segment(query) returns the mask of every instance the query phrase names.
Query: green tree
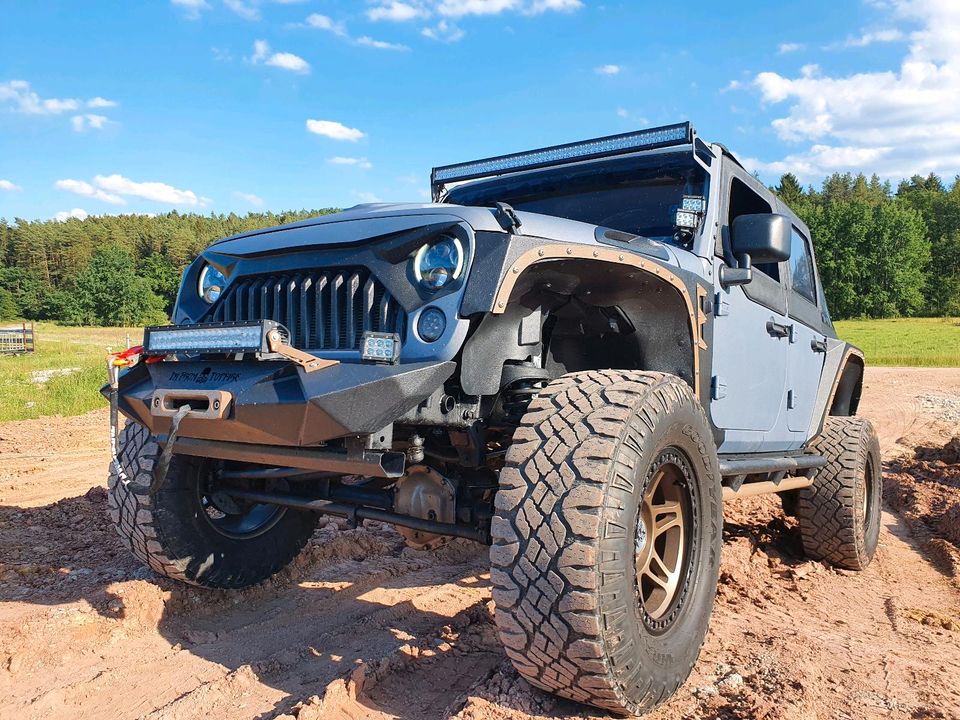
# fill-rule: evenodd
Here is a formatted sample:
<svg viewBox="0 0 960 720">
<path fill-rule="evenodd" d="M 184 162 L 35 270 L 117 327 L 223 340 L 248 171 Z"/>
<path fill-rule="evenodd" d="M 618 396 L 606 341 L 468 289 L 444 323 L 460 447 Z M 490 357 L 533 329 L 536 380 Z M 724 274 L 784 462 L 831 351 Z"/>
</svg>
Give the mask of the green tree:
<svg viewBox="0 0 960 720">
<path fill-rule="evenodd" d="M 138 276 L 135 272 L 131 257 L 126 251 L 114 245 L 96 250 L 88 266 L 77 276 L 75 288 L 77 297 L 80 320 L 83 324 L 98 325 L 136 325 L 162 318 L 162 300 L 155 295 L 148 280 Z"/>
<path fill-rule="evenodd" d="M 16 316 L 34 319 L 39 318 L 39 309 L 44 291 L 44 286 L 40 279 L 31 271 L 23 268 L 15 267 L 0 267 L 0 287 L 9 293 L 17 309 Z"/>
<path fill-rule="evenodd" d="M 787 173 L 781 176 L 779 184 L 776 186 L 775 191 L 782 200 L 792 207 L 795 205 L 804 201 L 805 197 L 803 189 L 796 176 L 791 173 Z"/>
<path fill-rule="evenodd" d="M 12 293 L 5 288 L 0 287 L 0 321 L 12 320 L 16 318 L 20 315 L 18 306 Z"/>
<path fill-rule="evenodd" d="M 175 298 L 179 286 L 181 273 L 173 263 L 164 255 L 158 252 L 154 252 L 144 258 L 140 265 L 139 273 L 149 284 L 153 293 L 160 298 L 164 308 L 167 313 L 172 311 Z"/>
</svg>

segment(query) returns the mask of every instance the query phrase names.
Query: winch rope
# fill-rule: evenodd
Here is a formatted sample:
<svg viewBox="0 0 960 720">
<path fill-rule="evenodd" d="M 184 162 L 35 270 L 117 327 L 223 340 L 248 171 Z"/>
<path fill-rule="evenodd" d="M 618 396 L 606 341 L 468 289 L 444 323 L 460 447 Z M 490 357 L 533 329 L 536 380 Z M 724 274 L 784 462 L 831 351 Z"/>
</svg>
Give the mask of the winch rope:
<svg viewBox="0 0 960 720">
<path fill-rule="evenodd" d="M 165 480 L 172 457 L 177 436 L 179 431 L 179 427 L 182 419 L 192 410 L 188 403 L 180 407 L 172 417 L 170 429 L 166 443 L 162 450 L 157 463 L 154 468 L 153 477 L 149 490 L 149 495 L 154 495 L 160 488 Z"/>
</svg>

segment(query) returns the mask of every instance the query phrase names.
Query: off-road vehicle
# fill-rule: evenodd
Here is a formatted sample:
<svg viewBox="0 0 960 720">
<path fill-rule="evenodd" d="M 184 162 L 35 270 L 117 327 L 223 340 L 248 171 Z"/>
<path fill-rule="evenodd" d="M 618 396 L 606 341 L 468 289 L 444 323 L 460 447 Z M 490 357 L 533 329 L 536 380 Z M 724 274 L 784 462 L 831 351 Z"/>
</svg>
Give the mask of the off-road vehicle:
<svg viewBox="0 0 960 720">
<path fill-rule="evenodd" d="M 112 519 L 134 555 L 159 573 L 204 587 L 237 588 L 260 582 L 290 563 L 313 533 L 319 514 L 391 522 L 417 547 L 451 535 L 490 544 L 491 575 L 499 636 L 519 673 L 539 688 L 619 713 L 643 713 L 670 696 L 688 676 L 705 636 L 717 586 L 723 499 L 784 492 L 784 505 L 797 516 L 806 554 L 848 569 L 864 568 L 875 551 L 879 534 L 880 473 L 878 440 L 869 422 L 856 416 L 865 364 L 861 352 L 838 339 L 827 310 L 807 226 L 720 145 L 707 143 L 684 123 L 433 169 L 431 204 L 376 204 L 216 241 L 185 270 L 171 326 L 146 328 L 143 349 L 114 359 L 112 398 L 129 421 L 117 439 L 109 484 Z"/>
</svg>

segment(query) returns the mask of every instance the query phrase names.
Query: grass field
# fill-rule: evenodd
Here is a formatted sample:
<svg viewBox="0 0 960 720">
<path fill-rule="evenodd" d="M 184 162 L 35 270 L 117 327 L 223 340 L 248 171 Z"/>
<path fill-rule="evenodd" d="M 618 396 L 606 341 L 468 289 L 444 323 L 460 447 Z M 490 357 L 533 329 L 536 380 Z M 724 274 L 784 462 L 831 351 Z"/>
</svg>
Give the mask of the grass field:
<svg viewBox="0 0 960 720">
<path fill-rule="evenodd" d="M 62 327 L 49 323 L 37 323 L 35 327 L 37 351 L 33 353 L 14 356 L 0 356 L 0 420 L 14 420 L 54 415 L 77 415 L 107 404 L 99 394 L 99 389 L 106 380 L 106 354 L 126 348 L 127 332 L 133 344 L 138 344 L 142 338 L 142 330 L 138 328 L 82 328 Z"/>
<path fill-rule="evenodd" d="M 930 367 L 960 367 L 960 318 L 904 318 L 900 319 L 836 321 L 835 325 L 839 337 L 859 347 L 865 352 L 867 365 Z"/>
<path fill-rule="evenodd" d="M 133 344 L 138 344 L 143 336 L 141 328 L 82 328 L 62 327 L 49 323 L 37 323 L 36 328 L 37 351 L 31 354 L 16 356 L 0 356 L 0 421 L 22 419 L 53 415 L 77 415 L 105 405 L 105 401 L 99 394 L 99 389 L 106 380 L 105 357 L 108 352 L 125 349 L 128 333 Z M 836 326 L 839 336 L 863 349 L 869 365 L 947 367 L 960 367 L 960 319 L 926 319 L 865 320 L 837 321 Z"/>
</svg>

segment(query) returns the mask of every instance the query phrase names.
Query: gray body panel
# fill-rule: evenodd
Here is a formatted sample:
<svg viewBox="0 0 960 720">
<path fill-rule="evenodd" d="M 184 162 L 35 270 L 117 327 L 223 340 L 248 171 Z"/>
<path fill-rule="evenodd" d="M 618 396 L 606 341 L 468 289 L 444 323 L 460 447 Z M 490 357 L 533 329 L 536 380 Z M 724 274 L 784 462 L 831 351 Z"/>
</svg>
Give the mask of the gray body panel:
<svg viewBox="0 0 960 720">
<path fill-rule="evenodd" d="M 504 226 L 493 209 L 440 203 L 362 205 L 338 213 L 238 235 L 215 243 L 186 271 L 174 320 L 178 323 L 202 322 L 204 307 L 183 300 L 204 262 L 216 265 L 228 278 L 277 273 L 342 265 L 368 268 L 404 307 L 408 328 L 399 365 L 456 360 L 471 367 L 463 375 L 462 389 L 470 396 L 489 396 L 498 392 L 503 361 L 524 362 L 528 356 L 543 361 L 547 344 L 511 339 L 516 323 L 494 307 L 498 291 L 518 270 L 513 263 L 542 247 L 578 247 L 583 263 L 614 247 L 622 264 L 638 266 L 637 257 L 647 264 L 639 275 L 658 274 L 672 278 L 673 287 L 696 306 L 688 312 L 693 326 L 656 328 L 660 316 L 641 317 L 646 335 L 677 347 L 694 342 L 688 351 L 699 374 L 687 373 L 711 419 L 721 453 L 791 452 L 803 448 L 820 430 L 847 357 L 846 345 L 836 340 L 817 277 L 818 299 L 812 302 L 793 293 L 790 261 L 780 263 L 778 274 L 767 276 L 755 268 L 753 283 L 723 288 L 719 282 L 721 268 L 730 264 L 731 184 L 737 180 L 773 212 L 788 216 L 796 231 L 809 238 L 807 226 L 719 146 L 713 146 L 698 160 L 708 174 L 706 215 L 687 249 L 644 239 L 638 242 L 608 240 L 603 229 L 591 224 L 519 210 L 520 228 Z M 467 252 L 462 279 L 434 297 L 408 291 L 406 243 L 414 243 L 419 229 L 454 227 Z M 432 344 L 422 341 L 415 330 L 419 316 L 428 305 L 442 310 L 448 321 L 445 334 Z M 359 351 L 318 351 L 317 355 L 359 365 Z M 489 348 L 470 339 L 487 337 L 478 328 L 499 324 L 504 329 L 490 333 Z M 630 305 L 629 287 L 623 287 L 617 301 Z M 682 374 L 661 362 L 659 369 Z M 480 324 L 492 314 L 501 320 Z M 512 314 L 524 318 L 537 309 Z"/>
<path fill-rule="evenodd" d="M 722 451 L 736 453 L 792 449 L 794 438 L 786 431 L 784 414 L 785 406 L 784 388 L 787 380 L 788 340 L 771 336 L 765 327 L 768 321 L 785 322 L 785 317 L 752 301 L 740 286 L 717 290 L 714 308 L 713 375 L 710 383 L 714 388 L 709 414 L 714 424 L 726 432 Z"/>
</svg>

